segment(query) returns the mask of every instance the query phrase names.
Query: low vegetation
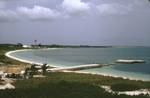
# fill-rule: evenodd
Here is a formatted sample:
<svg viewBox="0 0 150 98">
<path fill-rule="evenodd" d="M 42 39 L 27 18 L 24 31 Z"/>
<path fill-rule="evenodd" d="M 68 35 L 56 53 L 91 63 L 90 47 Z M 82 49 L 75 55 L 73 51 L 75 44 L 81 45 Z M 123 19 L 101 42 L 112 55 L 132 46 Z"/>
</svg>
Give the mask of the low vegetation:
<svg viewBox="0 0 150 98">
<path fill-rule="evenodd" d="M 106 92 L 98 85 L 108 85 L 123 84 L 123 85 L 128 83 L 136 85 L 142 88 L 150 87 L 150 82 L 135 81 L 125 80 L 124 80 L 120 78 L 102 77 L 104 76 L 86 74 L 68 73 L 55 72 L 53 73 L 48 73 L 46 78 L 34 78 L 26 80 L 20 80 L 15 82 L 14 84 L 16 87 L 16 89 L 14 90 L 10 90 L 0 91 L 0 98 L 36 98 L 34 97 L 39 98 L 149 98 L 149 96 L 140 95 L 138 96 L 133 96 L 121 95 L 111 94 L 107 92 Z M 130 86 L 127 88 L 130 88 L 131 84 Z"/>
<path fill-rule="evenodd" d="M 5 56 L 5 53 L 12 50 L 22 49 L 22 47 L 17 45 L 9 44 L 1 44 L 0 47 L 0 62 L 4 64 L 14 64 L 15 65 L 22 64 L 24 63 L 14 60 L 13 60 Z"/>
<path fill-rule="evenodd" d="M 114 91 L 130 91 L 139 90 L 140 88 L 140 86 L 138 85 L 136 85 L 132 83 L 133 84 L 129 83 L 128 84 L 126 83 L 118 83 L 120 84 L 115 84 L 111 85 L 111 89 Z"/>
</svg>

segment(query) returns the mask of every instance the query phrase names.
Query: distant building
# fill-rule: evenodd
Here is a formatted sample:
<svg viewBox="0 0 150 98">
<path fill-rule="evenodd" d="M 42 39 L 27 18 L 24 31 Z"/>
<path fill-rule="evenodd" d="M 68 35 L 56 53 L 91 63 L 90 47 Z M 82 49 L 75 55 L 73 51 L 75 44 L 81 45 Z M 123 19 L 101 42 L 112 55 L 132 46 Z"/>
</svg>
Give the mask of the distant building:
<svg viewBox="0 0 150 98">
<path fill-rule="evenodd" d="M 33 46 L 29 45 L 24 45 L 21 47 L 26 48 L 31 48 Z"/>
</svg>

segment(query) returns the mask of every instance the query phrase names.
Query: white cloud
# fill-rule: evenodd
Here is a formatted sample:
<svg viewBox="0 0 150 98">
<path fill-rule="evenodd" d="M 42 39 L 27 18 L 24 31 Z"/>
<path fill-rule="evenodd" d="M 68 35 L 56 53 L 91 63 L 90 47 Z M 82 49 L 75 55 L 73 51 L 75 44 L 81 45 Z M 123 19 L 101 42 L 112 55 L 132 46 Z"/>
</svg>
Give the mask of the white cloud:
<svg viewBox="0 0 150 98">
<path fill-rule="evenodd" d="M 46 20 L 51 19 L 49 20 L 54 19 L 60 16 L 60 13 L 58 11 L 54 10 L 53 10 L 49 8 L 44 7 L 35 5 L 33 8 L 22 7 L 18 7 L 17 10 L 17 12 L 21 15 L 22 15 L 30 19 L 35 20 Z"/>
<path fill-rule="evenodd" d="M 98 5 L 87 2 L 80 0 L 63 0 L 63 1 L 59 7 L 54 9 L 48 8 L 43 6 L 35 5 L 33 7 L 23 6 L 18 7 L 15 11 L 14 8 L 9 10 L 7 9 L 9 8 L 5 7 L 5 2 L 1 2 L 6 0 L 0 0 L 0 22 L 3 21 L 3 22 L 6 21 L 6 22 L 16 20 L 33 20 L 35 21 L 52 20 L 60 18 L 73 17 L 80 16 L 93 15 L 95 16 L 97 12 L 101 15 L 120 15 L 125 14 L 131 11 L 135 11 L 135 9 L 138 9 L 138 12 L 140 8 L 141 8 L 139 4 L 141 4 L 139 0 L 137 0 L 133 2 L 127 4 L 123 4 L 116 2 L 118 3 L 104 3 L 104 2 Z M 11 1 L 12 0 L 7 0 L 7 1 Z M 144 6 L 144 4 L 140 5 L 143 6 Z M 13 0 L 14 1 L 16 0 Z"/>
<path fill-rule="evenodd" d="M 61 16 L 61 12 L 60 14 L 57 10 L 52 10 L 52 9 L 40 6 L 35 5 L 33 8 L 23 7 L 19 7 L 15 10 L 0 9 L 0 22 L 9 22 L 19 20 L 29 20 L 27 19 L 38 21 L 48 20 L 52 20 L 60 17 Z"/>
<path fill-rule="evenodd" d="M 78 15 L 82 15 L 88 12 L 90 8 L 90 3 L 87 3 L 80 0 L 64 0 L 61 5 L 61 6 L 63 9 L 65 13 L 69 14 Z"/>
<path fill-rule="evenodd" d="M 125 14 L 133 9 L 131 7 L 130 5 L 123 5 L 116 3 L 109 3 L 111 4 L 104 3 L 106 4 L 101 4 L 97 6 L 97 8 L 100 14 L 104 15 L 111 14 Z"/>
<path fill-rule="evenodd" d="M 17 13 L 13 12 L 15 11 L 7 10 L 0 10 L 0 22 L 11 22 L 17 20 L 18 17 Z"/>
</svg>

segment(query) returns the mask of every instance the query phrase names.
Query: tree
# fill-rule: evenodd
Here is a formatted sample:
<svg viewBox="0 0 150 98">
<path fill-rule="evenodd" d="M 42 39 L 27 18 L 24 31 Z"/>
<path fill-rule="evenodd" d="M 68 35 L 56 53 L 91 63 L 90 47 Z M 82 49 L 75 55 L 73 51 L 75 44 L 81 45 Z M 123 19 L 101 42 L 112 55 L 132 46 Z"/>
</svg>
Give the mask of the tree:
<svg viewBox="0 0 150 98">
<path fill-rule="evenodd" d="M 40 43 L 37 45 L 40 47 L 43 45 Z"/>
<path fill-rule="evenodd" d="M 30 71 L 31 69 L 31 74 L 29 75 L 33 76 L 36 72 L 37 70 L 35 66 L 37 65 L 34 64 L 32 65 L 31 66 Z"/>
<path fill-rule="evenodd" d="M 43 75 L 47 73 L 46 72 L 47 66 L 46 65 L 48 64 L 44 64 L 43 63 L 42 68 Z"/>
<path fill-rule="evenodd" d="M 30 77 L 30 72 L 31 72 L 30 68 L 27 68 L 25 69 L 24 78 L 26 78 Z"/>
<path fill-rule="evenodd" d="M 23 46 L 22 43 L 17 43 L 18 48 L 19 47 L 22 47 Z"/>
</svg>

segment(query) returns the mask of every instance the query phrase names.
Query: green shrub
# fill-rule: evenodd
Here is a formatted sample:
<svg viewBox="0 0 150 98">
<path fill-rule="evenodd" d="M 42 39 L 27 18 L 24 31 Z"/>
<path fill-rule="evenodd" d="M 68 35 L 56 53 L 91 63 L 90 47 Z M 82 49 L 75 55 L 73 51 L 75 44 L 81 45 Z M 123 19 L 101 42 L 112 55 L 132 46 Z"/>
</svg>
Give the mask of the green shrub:
<svg viewBox="0 0 150 98">
<path fill-rule="evenodd" d="M 111 89 L 114 91 L 131 91 L 140 89 L 141 88 L 137 85 L 133 84 L 119 83 L 120 84 L 115 84 L 111 85 Z"/>
</svg>

